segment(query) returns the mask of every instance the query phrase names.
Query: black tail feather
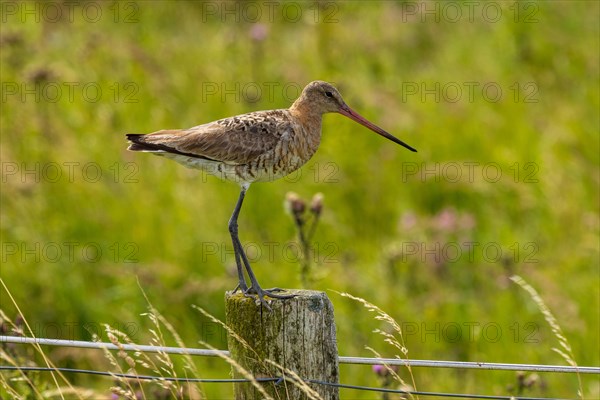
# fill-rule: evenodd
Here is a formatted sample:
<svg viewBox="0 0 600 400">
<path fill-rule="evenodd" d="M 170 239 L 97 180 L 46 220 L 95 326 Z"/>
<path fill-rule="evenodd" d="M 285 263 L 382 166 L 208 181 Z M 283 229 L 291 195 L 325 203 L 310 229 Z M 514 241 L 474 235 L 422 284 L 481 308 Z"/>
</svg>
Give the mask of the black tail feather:
<svg viewBox="0 0 600 400">
<path fill-rule="evenodd" d="M 136 134 L 128 133 L 130 134 L 126 134 L 127 140 L 128 140 L 134 143 L 142 143 L 142 138 L 147 135 L 143 134 Z"/>
<path fill-rule="evenodd" d="M 210 160 L 215 161 L 211 159 L 197 154 L 182 152 L 172 147 L 166 145 L 154 143 L 149 143 L 144 141 L 145 134 L 126 134 L 127 139 L 131 142 L 127 150 L 134 151 L 143 151 L 148 152 L 169 153 L 176 154 L 196 158 Z"/>
<path fill-rule="evenodd" d="M 146 135 L 142 134 L 126 134 L 127 139 L 131 142 L 127 150 L 134 151 L 152 151 L 163 150 L 154 145 L 145 143 L 142 138 Z"/>
</svg>

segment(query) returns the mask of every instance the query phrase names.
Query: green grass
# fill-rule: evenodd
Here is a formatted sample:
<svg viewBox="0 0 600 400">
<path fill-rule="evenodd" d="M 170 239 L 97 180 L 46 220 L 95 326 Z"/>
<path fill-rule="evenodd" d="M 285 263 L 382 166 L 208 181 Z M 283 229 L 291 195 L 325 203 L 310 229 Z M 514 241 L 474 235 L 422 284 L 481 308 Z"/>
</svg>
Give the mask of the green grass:
<svg viewBox="0 0 600 400">
<path fill-rule="evenodd" d="M 558 319 L 578 365 L 600 365 L 599 336 L 599 33 L 598 2 L 524 2 L 516 23 L 513 3 L 500 3 L 504 15 L 496 22 L 485 21 L 477 5 L 472 23 L 466 14 L 455 24 L 440 10 L 440 23 L 423 14 L 409 15 L 405 4 L 385 1 L 366 5 L 359 2 L 324 3 L 315 23 L 314 3 L 297 3 L 304 15 L 297 23 L 283 17 L 280 3 L 271 22 L 263 5 L 262 22 L 267 29 L 265 40 L 253 40 L 241 3 L 228 3 L 235 11 L 222 17 L 209 14 L 208 3 L 223 11 L 222 3 L 179 2 L 97 3 L 103 13 L 97 23 L 86 22 L 80 5 L 58 23 L 19 13 L 25 7 L 41 10 L 41 3 L 3 3 L 0 62 L 2 77 L 1 147 L 2 171 L 1 209 L 2 275 L 37 335 L 88 340 L 103 322 L 126 331 L 134 342 L 149 342 L 152 325 L 141 315 L 148 307 L 136 281 L 190 348 L 200 340 L 224 349 L 223 331 L 190 307 L 195 304 L 224 320 L 224 293 L 237 282 L 227 226 L 239 189 L 161 158 L 127 152 L 124 133 L 186 127 L 253 110 L 289 107 L 298 88 L 317 78 L 335 82 L 349 105 L 420 151 L 412 154 L 339 115 L 325 115 L 321 148 L 295 178 L 251 186 L 240 217 L 241 241 L 260 245 L 262 254 L 253 266 L 263 286 L 299 287 L 299 264 L 280 250 L 295 239 L 294 221 L 284 212 L 283 201 L 288 190 L 308 199 L 316 192 L 323 192 L 326 205 L 314 239 L 320 258 L 331 258 L 314 267 L 319 277 L 312 288 L 347 292 L 376 304 L 412 333 L 405 336 L 410 358 L 560 364 L 551 329 L 528 296 L 507 278 L 517 273 L 534 286 Z M 397 353 L 370 331 L 381 326 L 353 302 L 329 291 L 336 310 L 340 355 L 371 356 L 365 345 L 388 357 Z M 515 373 L 413 369 L 419 390 L 505 394 L 516 381 Z M 543 374 L 546 389 L 535 388 L 525 394 L 574 397 L 578 387 L 575 375 Z M 47 349 L 56 366 L 108 366 L 103 354 Z M 411 244 L 431 247 L 463 243 L 462 258 L 447 260 L 408 251 Z M 378 378 L 368 367 L 341 366 L 341 382 L 377 386 Z M 219 360 L 197 359 L 201 377 L 226 377 L 230 366 Z M 420 89 L 437 87 L 459 86 L 464 92 L 459 101 L 437 100 Z M 73 383 L 109 394 L 110 380 L 72 376 Z M 204 385 L 208 398 L 226 398 L 232 394 L 229 385 Z M 585 397 L 599 397 L 600 387 L 596 378 L 582 376 Z M 497 102 L 488 101 L 480 89 L 490 82 L 504 94 Z M 17 314 L 4 292 L 0 292 L 0 308 L 12 319 Z M 85 84 L 101 88 L 103 94 L 93 102 L 82 93 Z M 343 398 L 378 398 L 372 394 L 343 391 Z M 449 329 L 457 324 L 463 331 L 460 340 L 451 340 Z M 264 90 L 258 100 L 246 85 L 255 82 Z M 52 85 L 62 88 L 62 95 L 52 103 Z M 463 175 L 458 181 L 450 171 L 454 162 Z M 464 242 L 478 242 L 471 258 Z M 490 251 L 501 248 L 503 257 L 482 253 L 484 247 Z M 495 183 L 491 168 L 500 168 L 502 177 Z M 470 83 L 476 84 L 472 100 L 466 94 Z M 8 14 L 8 4 L 17 6 L 17 15 Z M 332 11 L 337 22 L 322 23 Z M 477 163 L 471 180 L 467 163 Z M 52 168 L 58 166 L 62 176 L 56 180 Z M 68 83 L 77 83 L 69 100 Z M 490 329 L 501 328 L 497 341 Z M 265 89 L 277 83 L 271 97 Z"/>
</svg>

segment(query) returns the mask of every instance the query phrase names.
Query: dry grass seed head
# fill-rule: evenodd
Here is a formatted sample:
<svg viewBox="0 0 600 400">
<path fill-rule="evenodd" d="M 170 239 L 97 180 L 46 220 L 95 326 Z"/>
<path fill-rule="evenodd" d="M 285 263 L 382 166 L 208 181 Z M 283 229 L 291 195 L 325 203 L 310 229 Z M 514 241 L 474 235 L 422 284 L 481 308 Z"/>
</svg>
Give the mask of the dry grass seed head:
<svg viewBox="0 0 600 400">
<path fill-rule="evenodd" d="M 577 363 L 575 361 L 571 346 L 564 334 L 557 320 L 552 313 L 536 290 L 521 277 L 517 275 L 514 275 L 509 278 L 530 294 L 530 298 L 534 301 L 544 317 L 546 321 L 550 326 L 553 333 L 557 339 L 562 350 L 558 348 L 551 348 L 558 354 L 571 366 L 577 367 Z M 577 375 L 579 386 L 578 396 L 583 400 L 583 391 L 581 378 L 578 370 Z"/>
<path fill-rule="evenodd" d="M 276 362 L 268 359 L 267 358 L 266 362 L 278 368 L 281 372 L 285 381 L 290 382 L 300 389 L 310 400 L 323 400 L 323 398 L 314 390 L 301 378 L 292 370 L 282 366 Z"/>
<path fill-rule="evenodd" d="M 192 307 L 200 312 L 212 321 L 218 324 L 224 328 L 230 336 L 243 346 L 247 350 L 252 352 L 256 357 L 256 361 L 260 362 L 265 369 L 267 366 L 255 350 L 240 336 L 230 327 L 226 324 L 209 313 L 200 307 L 192 304 Z"/>
<path fill-rule="evenodd" d="M 36 351 L 42 358 L 46 366 L 46 367 L 54 369 L 50 374 L 55 387 L 60 391 L 62 387 L 59 383 L 57 376 L 71 389 L 72 385 L 60 371 L 56 370 L 56 367 L 49 358 L 48 358 L 39 344 L 36 343 L 32 345 Z M 21 316 L 23 324 L 26 328 L 31 338 L 35 338 L 35 335 L 19 306 L 2 278 L 0 278 L 0 284 L 5 291 L 7 295 L 18 314 Z M 10 321 L 3 312 L 3 318 Z M 77 395 L 78 398 L 82 399 L 81 395 Z"/>
<path fill-rule="evenodd" d="M 384 341 L 395 347 L 406 357 L 408 356 L 408 349 L 405 345 L 402 330 L 399 324 L 388 314 L 375 305 L 362 298 L 351 295 L 352 294 L 336 292 L 342 296 L 347 297 L 360 303 L 370 312 L 376 313 L 375 319 L 379 321 L 383 321 L 389 324 L 395 332 L 397 332 L 399 336 L 399 341 L 393 334 L 377 329 L 373 332 L 381 335 L 385 338 Z M 410 375 L 412 382 L 412 387 L 416 388 L 416 382 L 408 358 L 405 358 L 406 362 L 406 367 Z M 404 385 L 409 386 L 402 381 L 398 375 L 394 373 L 392 376 Z M 376 353 L 378 358 L 383 358 L 371 348 L 366 348 Z M 386 366 L 386 369 L 390 370 L 389 366 Z"/>
<path fill-rule="evenodd" d="M 228 363 L 246 379 L 263 395 L 265 400 L 274 400 L 264 389 L 257 381 L 251 372 L 244 368 L 232 358 L 226 355 L 221 352 L 216 352 L 217 356 L 223 359 Z M 211 350 L 218 350 L 204 341 L 199 341 L 200 344 L 204 346 Z"/>
</svg>

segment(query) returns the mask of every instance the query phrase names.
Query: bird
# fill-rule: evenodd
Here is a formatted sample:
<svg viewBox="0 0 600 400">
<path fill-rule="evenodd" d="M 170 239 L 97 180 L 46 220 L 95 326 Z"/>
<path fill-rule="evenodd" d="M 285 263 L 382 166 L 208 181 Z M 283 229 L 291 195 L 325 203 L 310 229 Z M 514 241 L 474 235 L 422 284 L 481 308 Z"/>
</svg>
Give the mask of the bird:
<svg viewBox="0 0 600 400">
<path fill-rule="evenodd" d="M 317 151 L 321 138 L 322 116 L 327 113 L 339 113 L 413 152 L 417 150 L 369 121 L 348 106 L 337 89 L 330 83 L 317 80 L 306 85 L 297 100 L 287 109 L 257 111 L 226 118 L 185 129 L 168 129 L 146 134 L 126 134 L 129 144 L 128 151 L 147 152 L 173 160 L 189 168 L 198 169 L 227 181 L 231 181 L 240 185 L 240 193 L 229 221 L 228 227 L 233 245 L 239 283 L 234 292 L 239 290 L 248 297 L 256 296 L 257 303 L 271 309 L 266 297 L 274 299 L 287 299 L 295 296 L 279 288 L 264 289 L 260 286 L 244 251 L 238 232 L 238 219 L 243 202 L 250 185 L 256 182 L 268 182 L 286 176 L 303 166 Z M 250 282 L 250 287 L 244 274 L 244 268 Z"/>
</svg>

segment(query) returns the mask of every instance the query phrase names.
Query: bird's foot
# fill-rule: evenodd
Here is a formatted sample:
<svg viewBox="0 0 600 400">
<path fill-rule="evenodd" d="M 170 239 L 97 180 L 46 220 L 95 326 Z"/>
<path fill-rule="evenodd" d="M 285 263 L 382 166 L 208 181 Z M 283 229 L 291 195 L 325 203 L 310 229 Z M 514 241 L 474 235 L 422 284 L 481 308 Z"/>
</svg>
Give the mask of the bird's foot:
<svg viewBox="0 0 600 400">
<path fill-rule="evenodd" d="M 246 283 L 244 282 L 240 282 L 235 288 L 232 292 L 232 293 L 236 293 L 239 289 L 242 293 L 246 294 L 248 292 L 248 288 Z"/>
<path fill-rule="evenodd" d="M 279 292 L 283 292 L 286 290 L 279 288 L 263 289 L 259 286 L 255 287 L 253 286 L 242 292 L 247 297 L 252 297 L 257 296 L 257 304 L 264 305 L 269 311 L 273 311 L 265 297 L 270 297 L 276 299 L 289 299 L 297 296 L 294 294 L 276 294 Z"/>
</svg>

